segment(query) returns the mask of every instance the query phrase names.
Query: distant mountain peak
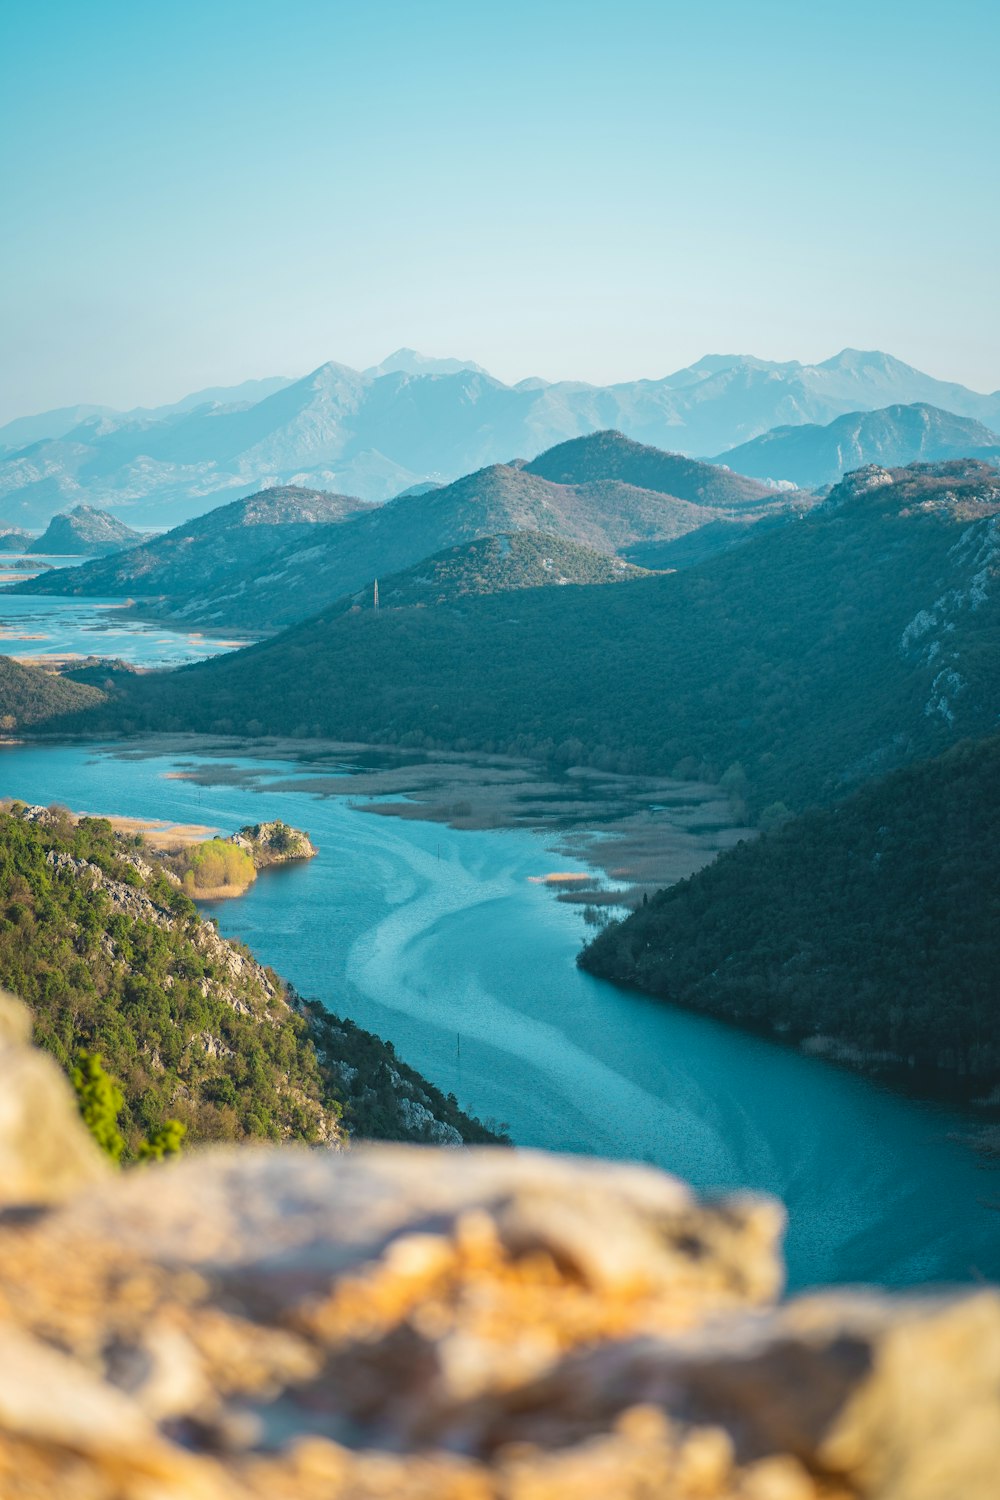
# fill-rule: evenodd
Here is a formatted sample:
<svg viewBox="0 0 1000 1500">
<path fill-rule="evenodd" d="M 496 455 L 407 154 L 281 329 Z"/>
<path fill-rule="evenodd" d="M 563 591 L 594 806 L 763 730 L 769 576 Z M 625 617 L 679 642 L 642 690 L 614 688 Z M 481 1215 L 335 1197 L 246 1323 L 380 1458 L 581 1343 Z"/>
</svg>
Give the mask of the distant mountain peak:
<svg viewBox="0 0 1000 1500">
<path fill-rule="evenodd" d="M 915 375 L 920 374 L 914 367 L 883 351 L 877 350 L 861 350 L 850 347 L 845 347 L 835 355 L 819 363 L 817 368 L 825 370 L 835 370 L 855 373 L 864 372 L 880 372 L 890 374 L 900 374 Z"/>
<path fill-rule="evenodd" d="M 482 366 L 472 361 L 426 356 L 410 348 L 404 347 L 395 351 L 379 364 L 368 368 L 363 373 L 374 380 L 384 375 L 399 373 L 411 375 L 446 375 L 469 371 L 484 375 L 489 374 Z"/>
</svg>

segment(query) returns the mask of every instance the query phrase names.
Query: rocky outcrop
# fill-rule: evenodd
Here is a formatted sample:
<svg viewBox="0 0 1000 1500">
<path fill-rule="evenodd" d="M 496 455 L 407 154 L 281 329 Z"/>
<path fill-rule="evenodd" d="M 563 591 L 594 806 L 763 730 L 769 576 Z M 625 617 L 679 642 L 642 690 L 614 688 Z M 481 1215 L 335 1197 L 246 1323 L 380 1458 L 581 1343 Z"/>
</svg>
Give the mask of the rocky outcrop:
<svg viewBox="0 0 1000 1500">
<path fill-rule="evenodd" d="M 243 827 L 228 840 L 249 854 L 257 870 L 276 864 L 313 858 L 318 852 L 305 832 L 295 829 L 280 821 L 276 820 Z"/>
<path fill-rule="evenodd" d="M 528 1153 L 369 1146 L 343 1154 L 247 1146 L 87 1182 L 64 1203 L 26 1214 L 16 1181 L 0 1177 L 0 1495 L 14 1500 L 464 1500 L 960 1500 L 992 1498 L 1000 1439 L 1000 1299 L 994 1290 L 896 1299 L 864 1292 L 819 1294 L 780 1304 L 782 1211 L 769 1201 L 743 1197 L 702 1204 L 681 1183 L 649 1168 Z M 17 1012 L 0 1037 L 4 1066 L 28 1048 Z"/>
<path fill-rule="evenodd" d="M 58 555 L 88 555 L 99 556 L 117 552 L 141 542 L 144 534 L 128 526 L 110 513 L 85 505 L 79 505 L 67 512 L 53 516 L 44 534 L 25 550 L 36 553 Z"/>
</svg>

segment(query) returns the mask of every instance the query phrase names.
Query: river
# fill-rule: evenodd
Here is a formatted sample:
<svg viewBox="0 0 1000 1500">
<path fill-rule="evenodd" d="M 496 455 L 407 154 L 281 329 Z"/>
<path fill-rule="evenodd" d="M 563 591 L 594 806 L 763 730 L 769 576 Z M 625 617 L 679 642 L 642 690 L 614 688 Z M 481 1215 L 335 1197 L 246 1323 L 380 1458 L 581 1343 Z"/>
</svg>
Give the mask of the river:
<svg viewBox="0 0 1000 1500">
<path fill-rule="evenodd" d="M 316 792 L 331 767 L 278 755 L 260 757 L 165 745 L 151 747 L 12 746 L 0 750 L 0 794 L 84 810 L 207 824 L 227 830 L 274 816 L 308 830 L 320 851 L 315 861 L 264 874 L 243 898 L 211 908 L 224 934 L 240 938 L 299 989 L 393 1041 L 400 1055 L 482 1118 L 506 1122 L 517 1144 L 655 1162 L 706 1190 L 748 1188 L 776 1193 L 789 1209 L 787 1252 L 791 1286 L 850 1281 L 893 1284 L 1000 1277 L 1000 1214 L 987 1205 L 1000 1196 L 1000 1179 L 952 1135 L 970 1126 L 959 1114 L 897 1096 L 824 1062 L 604 983 L 576 969 L 574 959 L 586 931 L 579 908 L 563 904 L 532 877 L 586 867 L 558 850 L 557 835 L 519 829 L 466 830 L 368 813 L 359 799 Z"/>
</svg>

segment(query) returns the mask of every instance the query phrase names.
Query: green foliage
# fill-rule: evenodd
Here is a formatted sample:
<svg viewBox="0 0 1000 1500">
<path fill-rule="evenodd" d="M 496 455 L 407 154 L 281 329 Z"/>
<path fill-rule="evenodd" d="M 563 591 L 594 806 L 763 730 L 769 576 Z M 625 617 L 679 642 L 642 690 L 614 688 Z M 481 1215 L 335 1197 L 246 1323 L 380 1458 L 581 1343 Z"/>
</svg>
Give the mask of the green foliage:
<svg viewBox="0 0 1000 1500">
<path fill-rule="evenodd" d="M 69 681 L 53 673 L 23 665 L 6 656 L 0 656 L 0 712 L 4 733 L 33 726 L 57 715 L 70 714 L 95 707 L 104 700 L 104 694 L 92 687 Z"/>
<path fill-rule="evenodd" d="M 611 924 L 582 951 L 580 965 L 599 976 L 640 987 L 677 1003 L 794 1039 L 822 1036 L 844 1041 L 873 1063 L 966 1093 L 987 1094 L 1000 1077 L 1000 797 L 1000 736 L 962 743 L 943 755 L 894 773 L 833 807 L 782 823 L 756 841 L 742 843 L 690 878 L 660 893 L 624 921 Z"/>
<path fill-rule="evenodd" d="M 555 535 L 529 530 L 476 539 L 441 551 L 405 571 L 380 580 L 380 605 L 383 610 L 453 603 L 466 598 L 540 587 L 617 583 L 644 576 L 644 571 L 618 558 Z M 372 590 L 368 588 L 345 599 L 343 609 L 372 608 Z"/>
<path fill-rule="evenodd" d="M 81 1050 L 71 1074 L 71 1080 L 76 1092 L 82 1117 L 96 1143 L 116 1164 L 120 1162 L 126 1145 L 125 1140 L 118 1128 L 118 1119 L 125 1101 L 120 1089 L 104 1070 L 100 1055 Z"/>
<path fill-rule="evenodd" d="M 169 1119 L 156 1129 L 149 1138 L 141 1143 L 138 1153 L 139 1159 L 143 1161 L 153 1160 L 158 1161 L 180 1154 L 187 1127 L 181 1122 L 175 1119 Z"/>
<path fill-rule="evenodd" d="M 189 894 L 226 887 L 244 888 L 254 880 L 256 872 L 253 860 L 246 851 L 227 841 L 215 838 L 187 848 L 180 858 L 184 888 Z"/>
<path fill-rule="evenodd" d="M 74 1077 L 88 1123 L 111 1155 L 120 1160 L 160 1158 L 187 1140 L 293 1139 L 313 1143 L 337 1133 L 342 1118 L 354 1132 L 412 1139 L 399 1098 L 384 1084 L 391 1066 L 436 1098 L 436 1090 L 396 1060 L 390 1045 L 290 996 L 276 976 L 252 963 L 233 975 L 216 930 L 144 851 L 143 862 L 155 866 L 151 877 L 136 870 L 133 847 L 102 818 L 73 819 L 64 809 L 50 808 L 42 821 L 26 821 L 18 804 L 0 805 L 0 982 L 32 1007 L 35 1039 Z M 465 1139 L 493 1139 L 489 1132 L 456 1109 L 446 1116 Z M 72 861 L 96 865 L 103 879 L 96 883 Z M 349 1056 L 354 1070 L 350 1090 L 339 1065 Z M 324 1058 L 320 1065 L 316 1038 L 321 1035 Z"/>
</svg>

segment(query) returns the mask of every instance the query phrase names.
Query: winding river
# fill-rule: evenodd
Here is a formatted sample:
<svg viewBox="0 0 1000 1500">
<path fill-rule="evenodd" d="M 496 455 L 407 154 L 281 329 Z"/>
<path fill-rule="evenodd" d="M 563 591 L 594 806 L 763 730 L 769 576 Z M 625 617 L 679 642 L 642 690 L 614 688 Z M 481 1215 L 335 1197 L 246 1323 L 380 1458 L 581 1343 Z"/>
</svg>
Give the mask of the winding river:
<svg viewBox="0 0 1000 1500">
<path fill-rule="evenodd" d="M 482 1117 L 506 1122 L 517 1144 L 652 1161 L 705 1189 L 759 1188 L 781 1196 L 790 1211 L 787 1250 L 791 1286 L 855 1280 L 891 1284 L 1000 1277 L 1000 1178 L 953 1136 L 970 1126 L 960 1115 L 899 1097 L 825 1063 L 606 984 L 578 971 L 573 961 L 586 931 L 579 908 L 563 904 L 530 877 L 586 867 L 557 850 L 556 836 L 516 830 L 459 831 L 433 823 L 373 815 L 346 795 L 317 795 L 316 768 L 303 761 L 205 753 L 204 747 L 7 746 L 0 753 L 0 794 L 43 803 L 61 801 L 75 809 L 207 824 L 226 830 L 274 816 L 309 830 L 321 853 L 309 864 L 266 873 L 243 898 L 212 908 L 223 933 L 242 939 L 300 990 L 393 1041 L 400 1055 Z"/>
</svg>

